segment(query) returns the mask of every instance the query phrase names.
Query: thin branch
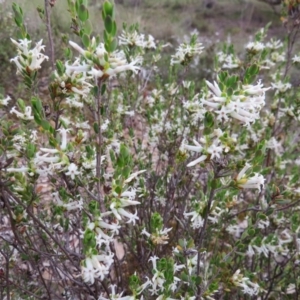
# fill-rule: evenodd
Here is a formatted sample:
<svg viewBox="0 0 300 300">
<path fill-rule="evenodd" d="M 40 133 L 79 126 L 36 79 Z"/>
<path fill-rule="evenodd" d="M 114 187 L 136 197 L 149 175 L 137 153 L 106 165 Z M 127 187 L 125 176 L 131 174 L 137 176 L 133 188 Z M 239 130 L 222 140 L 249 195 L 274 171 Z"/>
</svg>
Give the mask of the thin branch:
<svg viewBox="0 0 300 300">
<path fill-rule="evenodd" d="M 46 24 L 47 30 L 49 43 L 50 49 L 50 59 L 52 71 L 56 70 L 55 69 L 55 64 L 54 49 L 54 45 L 53 41 L 50 17 L 49 4 L 49 0 L 45 0 L 45 6 Z"/>
</svg>

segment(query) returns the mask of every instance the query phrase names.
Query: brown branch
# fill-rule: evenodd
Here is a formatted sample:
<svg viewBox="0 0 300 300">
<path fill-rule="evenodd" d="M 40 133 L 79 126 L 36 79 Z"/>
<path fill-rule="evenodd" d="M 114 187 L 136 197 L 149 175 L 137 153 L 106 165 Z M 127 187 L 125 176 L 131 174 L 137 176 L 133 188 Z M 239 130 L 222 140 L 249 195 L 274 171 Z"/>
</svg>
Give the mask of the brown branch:
<svg viewBox="0 0 300 300">
<path fill-rule="evenodd" d="M 55 69 L 55 64 L 54 49 L 54 45 L 53 41 L 50 17 L 49 4 L 49 0 L 45 0 L 45 6 L 46 24 L 47 30 L 49 43 L 50 49 L 50 59 L 52 70 L 53 72 Z"/>
</svg>

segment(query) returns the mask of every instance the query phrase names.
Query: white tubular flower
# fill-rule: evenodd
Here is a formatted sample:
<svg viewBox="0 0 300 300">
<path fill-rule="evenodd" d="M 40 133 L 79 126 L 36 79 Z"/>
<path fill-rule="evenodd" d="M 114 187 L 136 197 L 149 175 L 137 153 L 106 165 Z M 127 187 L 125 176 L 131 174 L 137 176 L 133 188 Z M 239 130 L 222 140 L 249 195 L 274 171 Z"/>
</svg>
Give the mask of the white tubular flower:
<svg viewBox="0 0 300 300">
<path fill-rule="evenodd" d="M 259 96 L 265 93 L 266 91 L 270 89 L 271 88 L 264 88 L 262 82 L 261 84 L 261 80 L 259 80 L 257 84 L 258 85 L 243 85 L 242 88 L 245 93 L 251 95 L 255 95 Z"/>
<path fill-rule="evenodd" d="M 58 192 L 53 192 L 52 195 L 55 201 L 58 206 L 61 206 L 65 208 L 69 211 L 74 210 L 78 210 L 76 209 L 82 210 L 83 206 L 83 202 L 82 198 L 78 201 L 74 201 L 67 203 L 65 203 L 60 199 L 59 194 Z"/>
<path fill-rule="evenodd" d="M 30 70 L 36 70 L 41 68 L 41 65 L 42 63 L 45 59 L 48 60 L 48 56 L 46 56 L 40 53 L 39 52 L 37 49 L 33 49 L 31 53 L 32 54 L 31 59 L 30 65 L 28 66 Z"/>
<path fill-rule="evenodd" d="M 20 52 L 27 56 L 28 54 L 29 49 L 28 51 L 28 49 L 31 43 L 31 41 L 26 39 L 26 38 L 23 40 L 19 40 L 19 43 L 13 39 L 11 38 L 12 43 L 16 45 Z"/>
<path fill-rule="evenodd" d="M 86 53 L 86 51 L 80 47 L 77 43 L 70 41 L 69 40 L 69 44 L 77 51 L 82 55 L 84 56 Z"/>
<path fill-rule="evenodd" d="M 248 51 L 256 53 L 262 51 L 264 48 L 265 50 L 265 45 L 263 43 L 256 41 L 254 42 L 249 42 L 246 46 L 246 48 Z"/>
<path fill-rule="evenodd" d="M 28 172 L 29 168 L 24 166 L 23 167 L 17 168 L 7 168 L 6 171 L 9 172 L 13 172 L 24 173 Z"/>
<path fill-rule="evenodd" d="M 277 40 L 271 39 L 266 45 L 266 47 L 272 49 L 270 50 L 275 50 L 283 47 L 283 43 L 279 40 Z"/>
<path fill-rule="evenodd" d="M 140 204 L 140 202 L 134 200 L 136 196 L 136 190 L 134 189 L 129 189 L 120 194 L 119 196 L 117 193 L 113 192 L 113 195 L 116 197 L 112 202 L 110 206 L 111 211 L 120 222 L 122 220 L 122 216 L 128 218 L 128 219 L 127 223 L 131 223 L 135 224 L 136 220 L 140 219 L 139 218 L 137 214 L 137 211 L 133 214 L 125 210 L 124 207 L 128 207 L 127 206 Z"/>
<path fill-rule="evenodd" d="M 56 149 L 40 148 L 40 151 L 36 153 L 36 155 L 34 159 L 34 163 L 37 167 L 38 166 L 44 163 L 56 163 L 57 166 L 66 165 L 68 164 L 70 169 L 68 170 L 67 175 L 70 175 L 74 180 L 74 176 L 79 174 L 77 170 L 77 166 L 69 165 L 69 164 L 69 162 L 68 158 L 64 153 L 63 151 L 66 150 L 67 146 L 67 135 L 68 129 L 67 129 L 62 128 L 58 130 L 61 134 L 61 141 L 60 150 Z M 54 154 L 54 156 L 49 156 L 49 154 Z M 46 154 L 41 154 L 41 152 L 43 152 Z"/>
<path fill-rule="evenodd" d="M 223 147 L 221 146 L 217 146 L 214 142 L 207 150 L 208 153 L 211 154 L 211 157 L 209 158 L 214 159 L 216 156 L 216 158 L 220 158 L 220 153 L 221 155 L 223 151 Z"/>
<path fill-rule="evenodd" d="M 94 45 L 96 49 L 95 49 L 94 53 L 89 53 L 83 49 L 78 45 L 70 40 L 69 44 L 83 56 L 84 56 L 88 63 L 88 64 L 76 67 L 68 67 L 68 71 L 85 72 L 91 69 L 88 74 L 92 76 L 96 79 L 104 77 L 102 78 L 112 77 L 117 74 L 126 71 L 131 71 L 137 73 L 140 68 L 138 65 L 140 65 L 142 61 L 141 58 L 138 57 L 129 63 L 127 61 L 125 53 L 122 51 L 115 51 L 111 53 L 107 53 L 103 43 L 100 43 L 97 47 Z M 100 61 L 96 67 L 94 62 L 95 60 Z M 106 61 L 105 56 L 108 56 L 108 61 Z"/>
<path fill-rule="evenodd" d="M 111 294 L 109 295 L 109 299 L 102 296 L 99 297 L 98 300 L 136 300 L 136 297 L 134 296 L 124 296 L 122 297 L 123 292 L 119 294 L 117 294 L 116 289 L 116 285 L 112 285 L 110 286 L 111 288 Z"/>
<path fill-rule="evenodd" d="M 79 97 L 75 97 L 77 96 L 75 93 L 74 97 L 67 97 L 66 100 L 66 104 L 67 104 L 71 107 L 82 108 L 84 107 L 84 103 L 79 101 L 78 100 Z M 72 87 L 72 91 L 76 92 L 74 87 Z"/>
<path fill-rule="evenodd" d="M 193 146 L 184 144 L 183 147 L 184 148 L 188 150 L 189 150 L 196 152 L 200 152 L 198 153 L 202 152 L 203 148 L 203 146 L 202 146 L 195 140 L 193 140 L 193 141 L 196 146 Z"/>
<path fill-rule="evenodd" d="M 34 71 L 40 69 L 41 67 L 42 62 L 46 59 L 46 60 L 50 59 L 45 55 L 40 52 L 43 51 L 45 47 L 42 43 L 43 40 L 40 40 L 32 50 L 29 50 L 29 46 L 31 45 L 31 41 L 27 40 L 28 39 L 20 40 L 19 39 L 19 43 L 12 39 L 11 40 L 18 48 L 18 56 L 10 60 L 15 63 L 19 72 L 25 71 L 26 72 L 30 71 Z"/>
<path fill-rule="evenodd" d="M 17 74 L 23 70 L 25 66 L 22 65 L 19 61 L 19 57 L 17 57 L 19 56 L 15 57 L 11 59 L 10 60 L 10 61 L 15 63 L 17 67 Z"/>
<path fill-rule="evenodd" d="M 206 145 L 205 148 L 198 143 L 198 142 L 194 140 L 194 142 L 196 146 L 186 145 L 183 141 L 181 148 L 197 152 L 203 152 L 203 153 L 200 157 L 193 161 L 188 164 L 187 167 L 190 167 L 195 165 L 199 163 L 200 162 L 204 161 L 208 158 L 211 159 L 220 158 L 221 155 L 224 149 L 223 145 L 220 145 L 220 141 L 217 137 L 211 144 L 212 145 Z M 204 140 L 201 142 L 206 143 L 205 139 L 201 139 Z"/>
<path fill-rule="evenodd" d="M 246 257 L 247 256 L 251 258 L 255 255 L 255 251 L 254 251 L 252 246 L 250 245 L 248 245 L 248 249 L 246 253 Z"/>
<path fill-rule="evenodd" d="M 94 270 L 92 259 L 91 261 L 91 258 L 86 258 L 83 264 L 85 265 L 81 266 L 81 274 L 84 282 L 92 284 L 94 284 L 95 280 L 98 276 L 98 272 L 95 268 Z"/>
<path fill-rule="evenodd" d="M 215 96 L 220 97 L 221 97 L 222 92 L 221 91 L 216 81 L 214 81 L 214 84 L 211 84 L 209 81 L 205 80 L 206 83 Z"/>
<path fill-rule="evenodd" d="M 61 142 L 60 149 L 62 150 L 66 150 L 67 144 L 67 134 L 69 130 L 69 129 L 62 128 L 57 130 L 58 131 L 59 131 L 61 135 Z"/>
<path fill-rule="evenodd" d="M 120 36 L 119 37 L 119 44 L 122 45 L 135 46 L 143 47 L 144 45 L 144 35 L 142 34 L 140 34 L 136 31 L 132 32 L 128 32 L 123 30 Z"/>
<path fill-rule="evenodd" d="M 105 276 L 109 273 L 109 269 L 111 264 L 111 258 L 107 257 L 104 255 L 93 255 L 91 258 L 93 267 L 97 272 L 98 277 L 99 275 L 100 280 L 104 280 Z"/>
<path fill-rule="evenodd" d="M 94 283 L 96 278 L 99 278 L 100 280 L 104 280 L 105 276 L 107 276 L 109 272 L 110 267 L 114 260 L 113 259 L 114 254 L 112 253 L 107 253 L 109 254 L 101 255 L 92 255 L 84 260 L 81 267 L 81 274 L 84 281 L 88 283 L 93 284 Z"/>
<path fill-rule="evenodd" d="M 254 296 L 258 295 L 260 287 L 257 283 L 252 283 L 247 277 L 243 277 L 241 281 L 235 284 L 242 288 L 242 292 L 250 296 Z"/>
<path fill-rule="evenodd" d="M 144 228 L 141 233 L 141 234 L 145 235 L 149 238 L 150 238 L 153 243 L 157 245 L 160 244 L 168 244 L 168 238 L 169 240 L 168 234 L 172 229 L 173 228 L 168 228 L 162 229 L 160 230 L 156 229 L 156 232 L 151 234 L 147 232 L 145 228 Z"/>
<path fill-rule="evenodd" d="M 195 211 L 194 211 L 187 213 L 188 212 L 184 212 L 184 217 L 186 218 L 191 217 L 192 228 L 194 228 L 194 229 L 202 227 L 204 223 L 204 219 L 202 217 L 199 212 Z"/>
<path fill-rule="evenodd" d="M 209 107 L 209 109 L 214 111 L 218 115 L 217 119 L 224 122 L 228 122 L 230 120 L 229 117 L 236 119 L 247 125 L 253 122 L 259 118 L 259 113 L 262 108 L 265 104 L 265 92 L 270 88 L 263 88 L 263 83 L 262 85 L 260 80 L 256 85 L 245 85 L 235 92 L 235 94 L 229 96 L 224 92 L 221 91 L 217 83 L 212 84 L 206 80 L 206 83 L 210 89 L 210 93 L 208 95 L 208 99 L 202 99 L 200 100 L 202 104 Z"/>
<path fill-rule="evenodd" d="M 185 63 L 190 61 L 195 55 L 200 55 L 203 51 L 204 48 L 202 44 L 200 43 L 191 44 L 187 44 L 183 43 L 182 45 L 181 43 L 177 49 L 177 52 L 173 55 L 171 57 L 171 65 L 178 64 L 185 64 Z"/>
<path fill-rule="evenodd" d="M 11 97 L 9 96 L 5 97 L 7 98 L 1 99 L 0 100 L 0 105 L 7 106 L 9 102 L 11 99 Z"/>
<path fill-rule="evenodd" d="M 32 120 L 34 118 L 31 114 L 32 110 L 30 106 L 26 106 L 24 115 L 24 119 L 27 120 Z"/>
<path fill-rule="evenodd" d="M 226 69 L 233 69 L 238 68 L 241 62 L 240 62 L 239 58 L 233 55 L 234 54 L 229 54 L 221 52 L 217 52 L 218 62 L 221 66 L 221 68 Z"/>
<path fill-rule="evenodd" d="M 113 235 L 115 234 L 119 234 L 119 229 L 122 227 L 117 223 L 110 224 L 104 221 L 103 221 L 101 217 L 99 217 L 98 225 L 102 228 L 111 230 Z"/>
<path fill-rule="evenodd" d="M 95 78 L 101 78 L 104 74 L 105 73 L 101 70 L 97 70 L 99 69 L 92 68 L 90 72 L 88 73 Z"/>
<path fill-rule="evenodd" d="M 78 171 L 78 169 L 77 165 L 73 164 L 75 163 L 71 163 L 68 167 L 68 171 L 65 173 L 66 175 L 71 177 L 72 180 L 74 180 L 76 175 L 80 175 L 81 173 L 82 172 Z"/>
<path fill-rule="evenodd" d="M 26 106 L 25 111 L 26 112 L 22 113 L 16 110 L 16 107 L 15 106 L 11 108 L 10 113 L 13 114 L 13 113 L 19 118 L 25 120 L 32 120 L 34 118 L 31 114 L 32 110 L 30 106 Z"/>
<path fill-rule="evenodd" d="M 111 211 L 115 216 L 117 219 L 121 221 L 122 220 L 122 216 L 128 218 L 128 219 L 127 223 L 131 223 L 135 224 L 136 220 L 139 220 L 139 216 L 138 218 L 137 213 L 136 211 L 135 214 L 133 214 L 125 210 L 121 207 L 119 206 L 118 208 L 119 203 L 115 202 L 113 202 L 110 206 Z"/>
<path fill-rule="evenodd" d="M 282 143 L 277 141 L 275 137 L 272 137 L 267 143 L 266 148 L 271 149 L 273 149 L 275 151 L 276 155 L 280 156 L 283 152 L 283 150 Z"/>
<path fill-rule="evenodd" d="M 295 55 L 292 59 L 293 63 L 300 63 L 300 56 L 299 55 Z"/>
<path fill-rule="evenodd" d="M 250 177 L 245 176 L 246 171 L 251 167 L 251 165 L 247 163 L 246 163 L 245 167 L 240 171 L 236 179 L 236 183 L 239 188 L 248 189 L 257 189 L 261 191 L 263 189 L 264 185 L 264 178 L 262 175 L 255 173 L 255 175 L 254 176 L 249 178 Z"/>
<path fill-rule="evenodd" d="M 286 289 L 286 294 L 292 294 L 296 293 L 296 285 L 294 283 L 290 283 Z"/>
<path fill-rule="evenodd" d="M 188 164 L 187 163 L 187 167 L 191 167 L 194 166 L 199 163 L 206 160 L 207 159 L 207 155 L 201 155 L 200 157 L 193 161 Z"/>
<path fill-rule="evenodd" d="M 292 85 L 289 83 L 283 83 L 282 81 L 278 81 L 275 83 L 271 83 L 272 87 L 276 90 L 276 94 L 280 93 L 284 93 L 285 92 L 289 89 L 291 89 Z"/>
<path fill-rule="evenodd" d="M 151 256 L 149 259 L 150 262 L 151 260 L 153 267 L 153 272 L 154 274 L 151 280 L 147 279 L 149 280 L 143 285 L 149 286 L 147 285 L 151 285 L 151 289 L 148 290 L 152 293 L 152 295 L 156 294 L 160 291 L 162 291 L 164 290 L 164 286 L 163 286 L 165 282 L 164 274 L 163 273 L 158 271 L 157 269 L 157 265 L 156 260 L 157 262 L 158 258 L 157 256 Z"/>
<path fill-rule="evenodd" d="M 86 72 L 90 70 L 90 65 L 84 63 L 81 65 L 82 64 L 77 64 L 69 65 L 67 62 L 65 65 L 66 69 L 66 73 L 69 77 L 73 72 L 81 73 L 82 72 Z"/>
<path fill-rule="evenodd" d="M 38 151 L 34 160 L 34 162 L 37 166 L 38 165 L 45 162 L 48 163 L 58 163 L 60 161 L 60 157 L 58 156 L 48 157 L 48 153 L 47 153 L 44 155 L 40 155 Z M 45 148 L 44 150 L 46 150 Z M 51 148 L 50 150 L 52 150 Z"/>
<path fill-rule="evenodd" d="M 196 140 L 194 140 L 195 146 L 191 145 L 182 144 L 182 148 L 196 152 L 202 152 L 203 148 Z M 187 167 L 191 167 L 207 159 L 207 155 L 201 155 L 200 157 L 193 161 L 188 164 Z"/>
<path fill-rule="evenodd" d="M 130 63 L 125 65 L 107 69 L 105 73 L 106 75 L 113 76 L 119 73 L 126 71 L 132 71 L 133 73 L 137 73 L 139 71 L 140 67 L 136 65 L 139 62 L 137 61 L 133 61 Z"/>
<path fill-rule="evenodd" d="M 24 116 L 24 114 L 19 112 L 19 111 L 16 110 L 16 106 L 13 106 L 10 111 L 11 114 L 14 114 L 12 113 L 17 114 L 15 115 L 19 118 L 23 118 Z"/>
</svg>

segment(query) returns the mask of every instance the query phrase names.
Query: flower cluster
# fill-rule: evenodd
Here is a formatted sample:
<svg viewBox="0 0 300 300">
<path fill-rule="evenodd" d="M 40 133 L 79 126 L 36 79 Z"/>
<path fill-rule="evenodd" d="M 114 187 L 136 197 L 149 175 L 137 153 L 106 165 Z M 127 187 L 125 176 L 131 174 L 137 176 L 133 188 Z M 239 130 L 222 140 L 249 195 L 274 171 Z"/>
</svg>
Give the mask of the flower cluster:
<svg viewBox="0 0 300 300">
<path fill-rule="evenodd" d="M 171 56 L 171 65 L 180 64 L 185 65 L 189 63 L 195 56 L 199 56 L 203 51 L 204 47 L 203 47 L 202 43 L 197 42 L 197 36 L 193 35 L 189 44 L 185 43 L 180 44 L 175 54 Z"/>
<path fill-rule="evenodd" d="M 40 52 L 44 51 L 45 46 L 43 45 L 42 44 L 43 40 L 40 40 L 33 49 L 30 49 L 31 43 L 31 41 L 26 39 L 20 40 L 18 42 L 13 39 L 10 40 L 17 46 L 18 52 L 18 56 L 10 60 L 16 64 L 18 72 L 22 74 L 26 74 L 29 73 L 36 71 L 41 68 L 41 64 L 45 59 L 48 60 L 48 56 L 47 56 Z"/>
<path fill-rule="evenodd" d="M 242 85 L 242 87 L 234 92 L 233 94 L 229 95 L 228 92 L 221 90 L 217 82 L 211 83 L 207 81 L 206 82 L 210 90 L 206 97 L 201 99 L 201 103 L 205 106 L 212 110 L 218 115 L 217 120 L 224 122 L 228 122 L 230 118 L 236 119 L 246 125 L 249 125 L 253 122 L 259 118 L 259 113 L 262 108 L 265 104 L 265 92 L 270 88 L 264 88 L 260 80 L 256 85 Z"/>
<path fill-rule="evenodd" d="M 118 50 L 108 54 L 105 48 L 103 43 L 96 45 L 96 39 L 92 39 L 91 43 L 91 47 L 92 51 L 85 50 L 78 45 L 74 42 L 70 41 L 69 44 L 86 60 L 87 64 L 80 65 L 69 68 L 71 71 L 82 72 L 87 72 L 96 79 L 100 78 L 105 79 L 109 77 L 112 77 L 122 72 L 127 71 L 131 71 L 137 73 L 140 68 L 139 67 L 142 61 L 141 57 L 137 57 L 128 64 L 124 51 Z"/>
</svg>

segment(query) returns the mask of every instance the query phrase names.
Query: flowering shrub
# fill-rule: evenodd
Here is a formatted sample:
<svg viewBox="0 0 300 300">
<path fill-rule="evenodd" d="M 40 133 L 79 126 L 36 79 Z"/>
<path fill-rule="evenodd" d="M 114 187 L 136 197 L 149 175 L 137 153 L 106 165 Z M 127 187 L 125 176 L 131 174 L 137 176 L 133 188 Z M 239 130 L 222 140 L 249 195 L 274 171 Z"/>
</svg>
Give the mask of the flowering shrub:
<svg viewBox="0 0 300 300">
<path fill-rule="evenodd" d="M 102 14 L 105 29 L 102 37 L 93 36 L 86 0 L 68 0 L 73 29 L 80 39 L 77 43 L 70 40 L 65 61 L 52 61 L 55 68 L 49 82 L 49 100 L 41 99 L 35 88 L 44 60 L 50 59 L 43 52 L 45 47 L 40 40 L 34 47 L 23 21 L 24 13 L 18 5 L 13 5 L 16 23 L 20 31 L 20 39 L 11 41 L 16 47 L 16 55 L 12 60 L 32 96 L 28 99 L 18 99 L 16 105 L 7 110 L 11 97 L 0 98 L 1 117 L 0 122 L 0 174 L 1 204 L 0 269 L 1 299 L 224 299 L 298 299 L 300 275 L 299 152 L 299 90 L 290 84 L 288 75 L 292 63 L 297 67 L 299 56 L 292 57 L 293 46 L 299 26 L 294 20 L 286 43 L 267 39 L 267 27 L 258 32 L 253 40 L 245 45 L 245 55 L 236 55 L 233 45 L 227 45 L 217 52 L 212 78 L 203 82 L 182 80 L 190 66 L 201 68 L 196 59 L 206 51 L 197 32 L 192 35 L 189 42 L 182 43 L 169 58 L 169 78 L 161 78 L 158 65 L 165 48 L 164 43 L 140 33 L 136 25 L 125 26 L 118 39 L 114 4 L 108 0 L 103 1 Z"/>
</svg>

